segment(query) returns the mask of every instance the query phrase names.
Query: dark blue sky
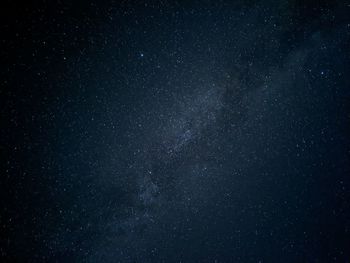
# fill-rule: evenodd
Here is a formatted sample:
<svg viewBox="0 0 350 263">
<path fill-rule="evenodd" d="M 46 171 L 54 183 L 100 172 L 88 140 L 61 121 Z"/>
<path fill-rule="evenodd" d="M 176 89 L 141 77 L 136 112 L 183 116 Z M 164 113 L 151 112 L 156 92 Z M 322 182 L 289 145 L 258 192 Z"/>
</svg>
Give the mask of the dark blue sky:
<svg viewBox="0 0 350 263">
<path fill-rule="evenodd" d="M 344 1 L 160 1 L 156 2 L 108 1 L 35 1 L 21 5 L 15 2 L 2 4 L 1 19 L 1 148 L 1 231 L 0 255 L 8 262 L 313 262 L 350 262 L 350 206 L 349 69 L 350 5 Z"/>
</svg>

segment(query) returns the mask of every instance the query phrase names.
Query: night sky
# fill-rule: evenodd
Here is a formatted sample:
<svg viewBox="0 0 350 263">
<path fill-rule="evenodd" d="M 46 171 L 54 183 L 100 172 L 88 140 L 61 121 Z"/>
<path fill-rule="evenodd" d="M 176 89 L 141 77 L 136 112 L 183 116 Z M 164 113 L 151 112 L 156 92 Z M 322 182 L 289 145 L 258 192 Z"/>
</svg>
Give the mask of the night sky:
<svg viewBox="0 0 350 263">
<path fill-rule="evenodd" d="M 63 1 L 5 1 L 1 3 L 0 82 L 0 131 L 1 175 L 0 254 L 4 262 L 214 262 L 350 262 L 350 1 L 304 1 L 300 0 L 228 1 Z"/>
</svg>

